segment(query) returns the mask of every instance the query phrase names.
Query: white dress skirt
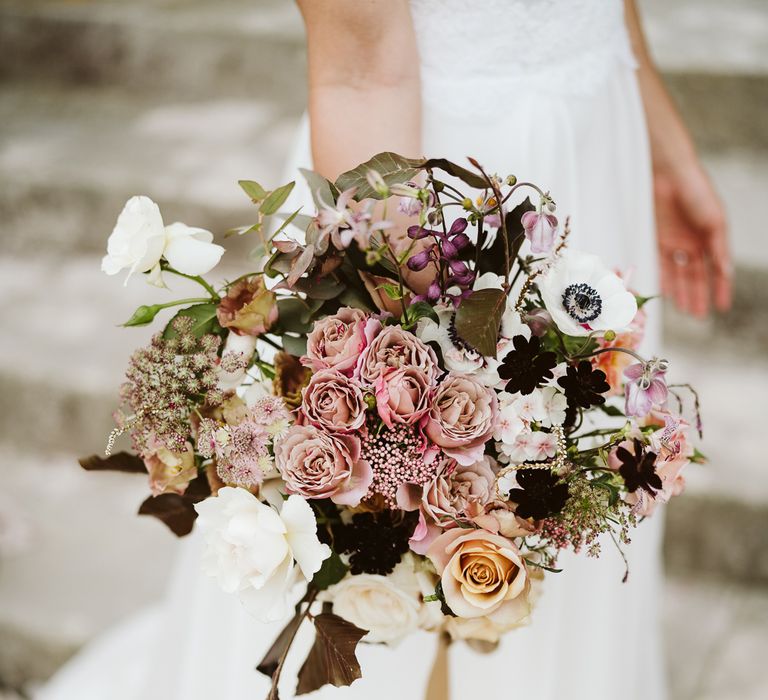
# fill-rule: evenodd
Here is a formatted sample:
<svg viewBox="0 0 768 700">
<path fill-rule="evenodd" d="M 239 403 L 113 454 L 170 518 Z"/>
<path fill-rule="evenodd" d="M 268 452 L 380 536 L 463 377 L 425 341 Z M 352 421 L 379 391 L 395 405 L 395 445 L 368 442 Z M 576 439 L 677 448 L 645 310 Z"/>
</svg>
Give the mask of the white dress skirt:
<svg viewBox="0 0 768 700">
<path fill-rule="evenodd" d="M 615 267 L 633 271 L 632 286 L 646 296 L 657 291 L 649 151 L 644 115 L 619 0 L 412 0 L 412 12 L 420 51 L 423 98 L 423 153 L 463 161 L 470 154 L 492 171 L 535 182 L 552 191 L 560 218 L 571 215 L 573 247 L 598 254 Z M 608 541 L 600 560 L 566 554 L 560 560 L 565 572 L 548 575 L 530 625 L 507 635 L 494 653 L 480 654 L 457 642 L 448 651 L 452 698 L 524 698 L 528 700 L 662 700 L 666 697 L 659 625 L 661 515 L 640 525 L 629 548 L 630 576 L 623 584 L 624 565 Z M 165 601 L 102 636 L 66 665 L 38 695 L 36 700 L 261 700 L 270 685 L 254 668 L 283 624 L 263 625 L 250 618 L 236 598 L 223 593 L 200 572 L 200 539 L 194 534 L 182 542 L 179 562 Z M 361 644 L 358 652 L 365 677 L 348 688 L 327 688 L 305 697 L 344 700 L 420 700 L 424 695 L 436 647 L 435 636 L 420 632 L 393 648 Z M 292 681 L 310 639 L 302 634 L 282 676 L 281 699 L 293 697 Z M 294 166 L 312 167 L 306 122 L 297 141 Z M 648 345 L 656 344 L 658 322 L 650 319 Z"/>
</svg>

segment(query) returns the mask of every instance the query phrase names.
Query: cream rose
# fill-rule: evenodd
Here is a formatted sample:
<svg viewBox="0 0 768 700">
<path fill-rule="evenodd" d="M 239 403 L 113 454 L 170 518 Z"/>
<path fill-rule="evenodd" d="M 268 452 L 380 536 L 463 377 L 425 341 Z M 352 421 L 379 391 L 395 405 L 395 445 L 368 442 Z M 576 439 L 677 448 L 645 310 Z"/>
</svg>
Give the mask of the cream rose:
<svg viewBox="0 0 768 700">
<path fill-rule="evenodd" d="M 284 503 L 280 512 L 261 502 L 250 492 L 242 488 L 222 487 L 216 496 L 195 504 L 199 516 L 196 522 L 204 534 L 203 568 L 208 575 L 216 578 L 224 591 L 238 594 L 249 611 L 264 622 L 275 621 L 284 618 L 290 609 L 289 598 L 294 584 L 302 580 L 309 581 L 332 551 L 318 540 L 315 515 L 306 501 L 295 495 L 289 497 Z"/>
<path fill-rule="evenodd" d="M 151 492 L 154 496 L 164 493 L 174 493 L 183 494 L 192 479 L 197 476 L 197 469 L 195 463 L 193 445 L 187 444 L 186 450 L 180 453 L 174 452 L 160 445 L 143 459 L 149 475 Z"/>
<path fill-rule="evenodd" d="M 427 554 L 440 576 L 446 603 L 458 617 L 473 618 L 488 616 L 495 620 L 508 620 L 517 616 L 520 620 L 528 614 L 527 598 L 529 583 L 525 564 L 517 548 L 511 540 L 485 530 L 473 529 L 452 529 L 439 536 L 432 544 Z"/>
<path fill-rule="evenodd" d="M 438 386 L 423 430 L 429 439 L 460 464 L 467 465 L 479 461 L 483 454 L 485 443 L 492 435 L 497 414 L 497 401 L 495 393 L 470 376 L 450 373 Z"/>
<path fill-rule="evenodd" d="M 426 620 L 421 586 L 410 557 L 405 557 L 390 575 L 363 574 L 348 576 L 329 590 L 329 596 L 332 600 L 334 613 L 357 626 L 368 631 L 365 640 L 369 642 L 395 643 L 421 626 Z"/>
<path fill-rule="evenodd" d="M 374 477 L 370 464 L 361 458 L 361 447 L 359 439 L 354 435 L 329 434 L 311 425 L 294 425 L 288 429 L 284 437 L 279 440 L 275 452 L 276 462 L 289 492 L 315 499 L 329 498 L 339 505 L 357 506 L 366 493 Z"/>
<path fill-rule="evenodd" d="M 360 429 L 364 424 L 366 406 L 361 388 L 356 382 L 338 371 L 331 369 L 320 371 L 313 375 L 308 385 L 302 392 L 301 416 L 312 425 L 330 432 L 350 432 Z"/>
</svg>

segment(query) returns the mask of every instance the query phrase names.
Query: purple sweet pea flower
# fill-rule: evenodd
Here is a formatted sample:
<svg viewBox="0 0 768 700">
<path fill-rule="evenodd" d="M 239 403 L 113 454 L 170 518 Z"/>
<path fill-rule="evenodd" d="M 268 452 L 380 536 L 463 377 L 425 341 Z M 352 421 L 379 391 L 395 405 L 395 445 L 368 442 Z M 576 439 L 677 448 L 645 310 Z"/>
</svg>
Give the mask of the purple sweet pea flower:
<svg viewBox="0 0 768 700">
<path fill-rule="evenodd" d="M 522 215 L 521 221 L 524 228 L 525 234 L 531 245 L 531 252 L 535 254 L 544 253 L 548 253 L 554 244 L 558 222 L 554 215 L 533 211 L 529 211 Z"/>
<path fill-rule="evenodd" d="M 624 376 L 630 380 L 625 387 L 625 413 L 629 416 L 642 417 L 647 415 L 655 406 L 660 407 L 665 404 L 668 396 L 668 390 L 665 379 L 665 371 L 659 367 L 658 363 L 652 362 L 650 363 L 635 363 L 625 369 Z"/>
</svg>

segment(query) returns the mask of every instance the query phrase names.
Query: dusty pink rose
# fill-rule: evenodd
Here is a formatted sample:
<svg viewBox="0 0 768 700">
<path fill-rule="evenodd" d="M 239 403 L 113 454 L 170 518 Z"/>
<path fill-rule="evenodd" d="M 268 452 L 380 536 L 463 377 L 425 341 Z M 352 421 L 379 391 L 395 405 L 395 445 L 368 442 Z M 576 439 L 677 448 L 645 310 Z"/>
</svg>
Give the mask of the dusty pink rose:
<svg viewBox="0 0 768 700">
<path fill-rule="evenodd" d="M 144 457 L 144 462 L 149 475 L 151 493 L 156 496 L 165 493 L 172 493 L 183 494 L 192 479 L 196 478 L 198 472 L 195 463 L 193 446 L 188 443 L 185 451 L 180 453 L 171 451 L 158 443 L 150 442 L 152 450 L 149 455 Z"/>
<path fill-rule="evenodd" d="M 364 425 L 366 405 L 362 391 L 356 382 L 333 368 L 315 373 L 302 394 L 302 404 L 299 410 L 303 421 L 330 432 L 349 432 L 360 429 Z"/>
<path fill-rule="evenodd" d="M 487 455 L 474 464 L 464 466 L 456 464 L 455 460 L 447 460 L 434 479 L 420 487 L 410 484 L 407 491 L 398 492 L 398 505 L 407 509 L 419 508 L 424 519 L 424 526 L 411 538 L 410 545 L 412 550 L 419 554 L 425 554 L 432 541 L 445 529 L 456 527 L 459 521 L 466 521 L 474 519 L 482 514 L 486 505 L 492 501 L 495 495 L 495 461 Z"/>
<path fill-rule="evenodd" d="M 427 556 L 434 564 L 441 581 L 446 604 L 457 615 L 462 618 L 495 617 L 508 621 L 512 617 L 524 618 L 529 610 L 527 598 L 530 586 L 525 563 L 518 549 L 511 540 L 483 529 L 468 529 L 456 528 L 445 532 L 437 538 L 429 549 Z"/>
<path fill-rule="evenodd" d="M 278 318 L 278 312 L 275 294 L 266 288 L 262 275 L 241 280 L 230 287 L 226 295 L 222 298 L 216 311 L 218 320 L 221 325 L 241 335 L 259 336 L 268 331 Z"/>
<path fill-rule="evenodd" d="M 336 314 L 317 320 L 307 339 L 307 354 L 300 359 L 303 365 L 311 367 L 315 371 L 331 368 L 350 376 L 361 354 L 367 343 L 366 325 L 370 323 L 379 324 L 359 309 L 343 307 Z"/>
<path fill-rule="evenodd" d="M 469 465 L 480 460 L 483 454 L 485 442 L 491 437 L 498 412 L 495 393 L 470 376 L 450 373 L 438 386 L 434 398 L 432 408 L 425 420 L 424 431 L 429 439 L 460 464 Z"/>
<path fill-rule="evenodd" d="M 383 327 L 376 337 L 372 340 L 360 357 L 357 368 L 358 374 L 362 382 L 373 386 L 381 374 L 388 369 L 399 369 L 405 367 L 419 367 L 432 382 L 436 379 L 440 371 L 434 351 L 415 336 L 398 325 Z"/>
<path fill-rule="evenodd" d="M 361 447 L 359 439 L 354 435 L 329 434 L 311 425 L 293 425 L 279 442 L 276 448 L 276 461 L 289 493 L 295 493 L 311 499 L 329 498 L 339 505 L 357 506 L 366 493 L 373 479 L 373 474 L 369 463 L 361 458 Z"/>
<path fill-rule="evenodd" d="M 375 383 L 376 408 L 380 417 L 387 427 L 392 429 L 395 423 L 413 424 L 417 421 L 429 410 L 432 391 L 435 383 L 430 374 L 419 367 L 408 366 L 397 369 L 387 368 L 382 371 Z"/>
</svg>

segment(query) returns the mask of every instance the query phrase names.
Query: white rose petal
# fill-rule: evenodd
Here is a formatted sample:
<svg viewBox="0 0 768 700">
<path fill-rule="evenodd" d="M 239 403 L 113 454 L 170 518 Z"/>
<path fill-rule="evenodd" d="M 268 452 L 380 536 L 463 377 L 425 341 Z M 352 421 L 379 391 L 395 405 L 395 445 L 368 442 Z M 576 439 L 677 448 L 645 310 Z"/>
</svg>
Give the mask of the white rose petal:
<svg viewBox="0 0 768 700">
<path fill-rule="evenodd" d="M 195 276 L 207 273 L 217 265 L 224 251 L 223 247 L 213 243 L 213 233 L 200 228 L 190 227 L 180 222 L 176 222 L 166 227 L 166 244 L 164 252 L 164 256 L 172 267 L 182 273 Z"/>
<path fill-rule="evenodd" d="M 331 552 L 328 546 L 319 542 L 316 532 L 316 521 L 310 506 L 299 496 L 291 496 L 284 504 L 280 513 L 243 488 L 223 487 L 217 495 L 196 505 L 199 526 L 204 533 L 205 549 L 203 560 L 204 572 L 217 579 L 224 591 L 238 594 L 251 613 L 262 621 L 274 621 L 283 618 L 289 610 L 291 592 L 294 584 L 311 578 Z"/>
<path fill-rule="evenodd" d="M 102 271 L 113 276 L 126 268 L 129 272 L 125 282 L 136 272 L 147 272 L 158 266 L 165 247 L 165 233 L 163 221 L 157 204 L 145 196 L 135 196 L 130 198 L 124 207 L 108 240 L 107 247 L 107 254 L 102 261 Z"/>
</svg>

